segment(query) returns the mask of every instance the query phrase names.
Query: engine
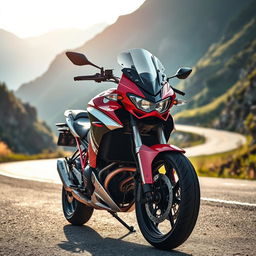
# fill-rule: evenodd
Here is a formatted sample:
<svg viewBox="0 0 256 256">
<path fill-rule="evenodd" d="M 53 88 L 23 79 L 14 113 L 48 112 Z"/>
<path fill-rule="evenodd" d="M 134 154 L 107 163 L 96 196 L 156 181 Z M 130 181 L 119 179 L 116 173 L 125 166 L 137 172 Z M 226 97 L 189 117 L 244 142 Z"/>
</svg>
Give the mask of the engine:
<svg viewBox="0 0 256 256">
<path fill-rule="evenodd" d="M 110 172 L 106 177 L 104 182 L 104 186 L 112 198 L 120 208 L 124 211 L 128 211 L 132 206 L 134 202 L 134 191 L 135 187 L 134 176 L 136 169 L 137 168 L 125 167 L 120 167 Z"/>
</svg>

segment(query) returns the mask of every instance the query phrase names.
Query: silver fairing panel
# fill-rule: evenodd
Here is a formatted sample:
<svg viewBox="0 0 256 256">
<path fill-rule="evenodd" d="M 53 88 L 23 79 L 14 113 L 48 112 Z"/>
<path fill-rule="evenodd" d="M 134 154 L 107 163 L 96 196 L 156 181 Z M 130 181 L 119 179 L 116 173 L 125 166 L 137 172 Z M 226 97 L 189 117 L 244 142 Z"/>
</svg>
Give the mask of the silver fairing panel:
<svg viewBox="0 0 256 256">
<path fill-rule="evenodd" d="M 93 147 L 94 152 L 97 154 L 103 135 L 111 131 L 116 129 L 123 128 L 123 126 L 118 123 L 105 114 L 99 110 L 93 107 L 88 107 L 87 109 L 91 125 L 90 134 L 90 142 Z"/>
</svg>

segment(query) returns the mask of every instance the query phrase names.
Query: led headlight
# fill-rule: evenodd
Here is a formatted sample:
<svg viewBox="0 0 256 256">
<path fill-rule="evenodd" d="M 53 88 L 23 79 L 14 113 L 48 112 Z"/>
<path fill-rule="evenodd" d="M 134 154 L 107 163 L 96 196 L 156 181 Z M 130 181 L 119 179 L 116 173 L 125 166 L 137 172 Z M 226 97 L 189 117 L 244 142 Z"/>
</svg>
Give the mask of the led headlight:
<svg viewBox="0 0 256 256">
<path fill-rule="evenodd" d="M 155 110 L 161 113 L 165 112 L 168 108 L 170 104 L 170 98 L 168 98 L 156 103 L 151 102 L 142 98 L 136 96 L 130 95 L 129 97 L 136 107 L 141 110 L 146 112 L 150 112 Z"/>
<path fill-rule="evenodd" d="M 160 113 L 161 113 L 165 112 L 168 108 L 170 104 L 170 98 L 168 98 L 166 99 L 156 103 L 155 109 Z"/>
</svg>

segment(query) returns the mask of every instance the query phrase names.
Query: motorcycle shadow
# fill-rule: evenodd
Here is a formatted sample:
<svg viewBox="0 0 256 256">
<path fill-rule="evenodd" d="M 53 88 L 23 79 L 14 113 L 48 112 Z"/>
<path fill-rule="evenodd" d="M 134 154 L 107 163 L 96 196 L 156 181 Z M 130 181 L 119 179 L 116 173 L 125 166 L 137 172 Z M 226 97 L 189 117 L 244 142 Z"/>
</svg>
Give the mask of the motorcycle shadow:
<svg viewBox="0 0 256 256">
<path fill-rule="evenodd" d="M 118 239 L 108 238 L 110 237 L 104 238 L 98 233 L 94 230 L 87 226 L 77 226 L 67 225 L 63 227 L 64 233 L 68 241 L 62 241 L 58 246 L 63 250 L 75 253 L 87 253 L 93 256 L 112 255 L 144 255 L 151 256 L 149 255 L 174 256 L 186 256 L 191 255 L 174 250 L 169 252 L 165 251 L 158 250 L 152 247 L 122 240 L 125 237 L 130 234 L 123 236 Z"/>
</svg>

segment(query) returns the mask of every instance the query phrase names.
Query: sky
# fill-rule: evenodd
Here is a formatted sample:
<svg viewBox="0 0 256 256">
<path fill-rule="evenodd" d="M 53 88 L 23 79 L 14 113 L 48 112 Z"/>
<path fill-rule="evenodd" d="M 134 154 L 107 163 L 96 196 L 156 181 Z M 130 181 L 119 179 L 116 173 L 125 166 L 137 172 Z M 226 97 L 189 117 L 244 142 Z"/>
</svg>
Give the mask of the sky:
<svg viewBox="0 0 256 256">
<path fill-rule="evenodd" d="M 85 29 L 95 24 L 102 23 L 113 24 L 119 16 L 130 13 L 137 9 L 145 0 L 66 0 L 0 0 L 0 28 L 8 31 L 22 38 L 37 36 L 48 32 L 57 29 L 73 28 L 80 29 Z"/>
</svg>

